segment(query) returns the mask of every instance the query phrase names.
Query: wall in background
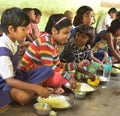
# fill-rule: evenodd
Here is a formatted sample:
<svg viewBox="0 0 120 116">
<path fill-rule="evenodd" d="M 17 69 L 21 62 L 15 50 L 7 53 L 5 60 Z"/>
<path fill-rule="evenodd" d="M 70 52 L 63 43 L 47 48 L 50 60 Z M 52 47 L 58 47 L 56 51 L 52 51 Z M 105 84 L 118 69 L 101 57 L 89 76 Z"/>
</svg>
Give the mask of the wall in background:
<svg viewBox="0 0 120 116">
<path fill-rule="evenodd" d="M 27 7 L 35 8 L 35 7 L 40 9 L 41 10 L 43 15 L 42 16 L 41 20 L 39 24 L 39 27 L 41 31 L 44 31 L 45 26 L 48 19 L 51 14 L 56 13 L 62 13 L 66 10 L 70 10 L 73 11 L 74 14 L 78 8 L 83 5 L 87 5 L 92 7 L 93 8 L 95 12 L 95 15 L 96 21 L 100 14 L 101 15 L 103 14 L 101 13 L 106 13 L 107 11 L 110 7 L 106 5 L 106 6 L 104 5 L 106 0 L 8 0 L 10 1 L 6 0 L 0 0 L 0 6 L 1 4 L 0 11 L 0 16 L 2 12 L 7 8 L 14 7 L 18 7 L 22 8 Z"/>
</svg>

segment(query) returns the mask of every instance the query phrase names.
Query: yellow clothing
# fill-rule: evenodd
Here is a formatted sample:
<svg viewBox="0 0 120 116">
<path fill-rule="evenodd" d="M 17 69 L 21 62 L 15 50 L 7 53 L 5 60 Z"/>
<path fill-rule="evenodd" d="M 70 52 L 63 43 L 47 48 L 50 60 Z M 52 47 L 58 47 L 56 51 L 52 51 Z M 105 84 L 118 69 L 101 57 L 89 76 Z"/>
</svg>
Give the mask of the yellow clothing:
<svg viewBox="0 0 120 116">
<path fill-rule="evenodd" d="M 102 39 L 96 43 L 92 49 L 94 51 L 96 51 L 100 49 L 104 49 L 107 45 L 108 47 L 107 42 L 107 41 L 103 39 Z"/>
</svg>

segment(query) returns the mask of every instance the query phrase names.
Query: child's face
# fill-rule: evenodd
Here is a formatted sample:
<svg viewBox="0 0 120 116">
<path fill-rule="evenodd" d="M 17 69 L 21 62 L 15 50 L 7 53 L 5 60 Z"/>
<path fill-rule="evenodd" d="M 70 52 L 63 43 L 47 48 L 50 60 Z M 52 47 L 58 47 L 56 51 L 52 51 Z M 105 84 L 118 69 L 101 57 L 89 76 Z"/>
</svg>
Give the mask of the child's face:
<svg viewBox="0 0 120 116">
<path fill-rule="evenodd" d="M 93 11 L 89 11 L 83 14 L 83 24 L 92 25 L 94 22 L 94 12 Z"/>
<path fill-rule="evenodd" d="M 59 30 L 57 30 L 53 32 L 52 33 L 53 37 L 57 42 L 62 44 L 67 42 L 70 35 L 71 27 L 72 26 L 67 26 L 69 27 L 66 27 L 58 31 Z"/>
<path fill-rule="evenodd" d="M 117 17 L 116 14 L 117 13 L 111 13 L 109 14 L 112 19 L 115 19 Z"/>
<path fill-rule="evenodd" d="M 30 17 L 31 22 L 35 21 L 35 19 L 36 19 L 34 10 L 32 10 L 28 13 L 29 19 Z"/>
<path fill-rule="evenodd" d="M 14 42 L 17 40 L 19 42 L 25 41 L 24 40 L 24 39 L 27 33 L 27 27 L 24 27 L 20 26 L 16 28 L 18 29 L 14 30 L 14 28 L 11 30 L 10 30 L 8 35 L 10 39 Z M 12 27 L 11 26 L 11 28 L 12 28 Z"/>
<path fill-rule="evenodd" d="M 81 33 L 80 35 L 80 33 L 76 33 L 75 37 L 76 43 L 78 46 L 82 46 L 81 47 L 86 45 L 89 39 L 89 38 L 85 33 Z"/>
<path fill-rule="evenodd" d="M 35 21 L 36 25 L 37 24 L 40 22 L 41 16 L 39 15 L 37 15 Z"/>
<path fill-rule="evenodd" d="M 114 35 L 116 37 L 120 37 L 120 29 L 117 29 Z"/>
</svg>

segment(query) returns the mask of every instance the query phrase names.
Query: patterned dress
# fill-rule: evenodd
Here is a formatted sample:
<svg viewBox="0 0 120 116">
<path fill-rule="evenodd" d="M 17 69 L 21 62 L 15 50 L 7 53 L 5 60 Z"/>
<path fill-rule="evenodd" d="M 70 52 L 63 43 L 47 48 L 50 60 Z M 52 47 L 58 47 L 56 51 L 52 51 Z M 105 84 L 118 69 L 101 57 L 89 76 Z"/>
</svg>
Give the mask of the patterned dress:
<svg viewBox="0 0 120 116">
<path fill-rule="evenodd" d="M 90 62 L 90 64 L 87 68 L 86 66 L 86 70 L 87 70 L 93 74 L 95 74 L 98 69 L 99 69 L 101 65 L 99 63 L 95 62 L 91 62 L 92 60 L 90 56 L 91 48 L 92 47 L 88 44 L 85 46 L 80 47 L 80 46 L 77 45 L 75 40 L 73 37 L 70 42 L 65 45 L 67 46 L 65 46 L 63 51 L 62 52 L 60 56 L 60 60 L 63 62 L 69 62 L 67 63 L 71 62 L 75 62 L 77 63 L 85 59 L 89 60 Z M 79 78 L 84 76 L 85 75 L 79 72 L 76 72 L 77 76 L 77 78 Z M 86 77 L 87 78 L 88 78 L 87 74 Z M 79 74 L 79 77 L 78 76 Z"/>
<path fill-rule="evenodd" d="M 75 62 L 74 61 L 78 63 L 79 62 L 85 59 L 87 59 L 91 61 L 90 55 L 91 47 L 92 46 L 88 45 L 81 47 L 76 45 L 75 40 L 74 38 L 68 43 L 67 44 L 64 48 L 64 49 L 61 54 L 60 56 L 60 60 L 63 62 L 69 62 L 67 63 L 71 62 Z"/>
</svg>

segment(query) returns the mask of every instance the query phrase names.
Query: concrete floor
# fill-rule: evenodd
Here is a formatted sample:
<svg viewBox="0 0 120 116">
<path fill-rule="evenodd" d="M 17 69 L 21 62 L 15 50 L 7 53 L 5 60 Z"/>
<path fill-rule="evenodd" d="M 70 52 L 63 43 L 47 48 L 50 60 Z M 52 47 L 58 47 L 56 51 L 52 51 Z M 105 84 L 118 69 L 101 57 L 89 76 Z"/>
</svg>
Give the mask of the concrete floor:
<svg viewBox="0 0 120 116">
<path fill-rule="evenodd" d="M 59 114 L 56 116 L 108 116 L 120 116 L 120 77 L 118 76 L 113 76 L 112 75 L 111 80 L 109 84 L 107 89 L 105 86 L 107 85 L 104 83 L 103 83 L 96 89 L 98 90 L 92 93 L 87 95 L 85 99 L 81 100 L 74 99 L 76 103 L 76 105 L 71 108 L 61 111 L 55 111 Z M 11 107 L 7 108 L 9 109 L 0 113 L 0 116 L 38 116 L 34 111 L 33 104 L 37 101 L 33 100 L 32 102 L 24 106 L 21 106 L 15 103 L 11 105 Z M 70 96 L 68 97 L 72 97 L 74 96 L 70 93 L 66 95 Z"/>
</svg>

